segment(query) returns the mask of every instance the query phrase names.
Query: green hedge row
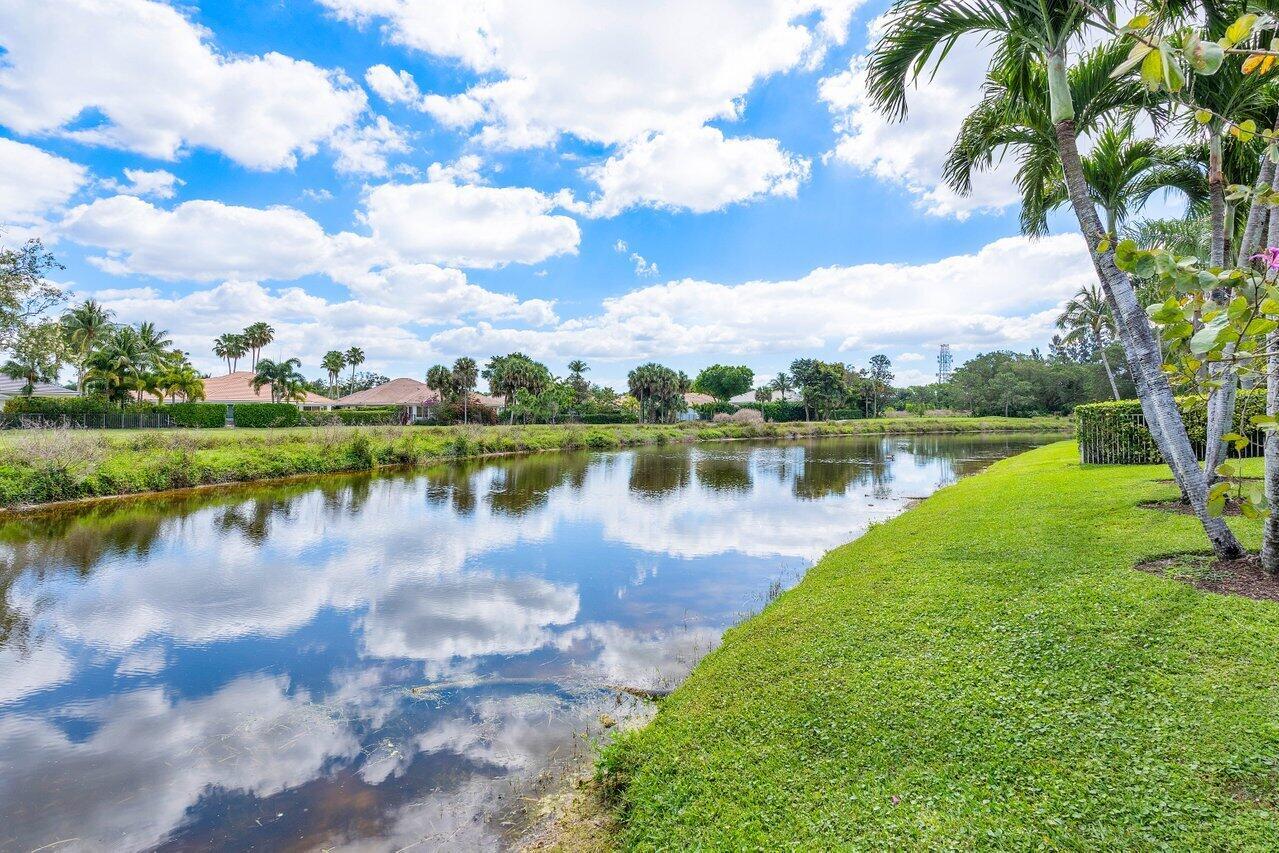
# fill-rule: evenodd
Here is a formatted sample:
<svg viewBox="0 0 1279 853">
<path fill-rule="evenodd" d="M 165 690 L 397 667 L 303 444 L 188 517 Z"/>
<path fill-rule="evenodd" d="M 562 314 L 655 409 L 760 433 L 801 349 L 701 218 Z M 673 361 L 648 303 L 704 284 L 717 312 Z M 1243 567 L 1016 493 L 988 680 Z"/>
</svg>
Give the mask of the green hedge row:
<svg viewBox="0 0 1279 853">
<path fill-rule="evenodd" d="M 689 407 L 694 411 L 704 420 L 711 420 L 715 414 L 721 413 L 730 414 L 734 413 L 741 407 L 731 403 L 715 401 L 710 403 L 700 404 Z"/>
<path fill-rule="evenodd" d="M 603 424 L 633 424 L 638 422 L 637 416 L 633 414 L 625 412 L 607 412 L 605 413 L 594 413 L 581 415 L 579 419 L 581 423 L 586 424 L 598 425 Z"/>
<path fill-rule="evenodd" d="M 830 416 L 831 420 L 850 420 L 861 419 L 865 416 L 863 410 L 856 408 L 850 408 L 846 409 L 836 409 L 831 411 Z"/>
<path fill-rule="evenodd" d="M 241 428 L 269 428 L 300 426 L 300 411 L 296 405 L 289 403 L 246 403 L 233 405 L 233 417 L 235 426 Z"/>
<path fill-rule="evenodd" d="M 95 414 L 104 412 L 119 413 L 152 413 L 166 410 L 166 407 L 150 402 L 139 403 L 135 402 L 125 404 L 123 408 L 118 404 L 111 403 L 103 396 L 88 395 L 80 397 L 44 396 L 17 396 L 4 401 L 4 414 L 36 414 L 50 416 Z"/>
<path fill-rule="evenodd" d="M 169 414 L 175 426 L 190 428 L 219 428 L 225 425 L 227 410 L 226 404 L 212 403 L 191 402 L 172 404 L 164 408 Z"/>
<path fill-rule="evenodd" d="M 301 415 L 301 422 L 305 425 L 320 425 L 334 423 L 346 425 L 389 425 L 399 423 L 400 411 L 398 407 L 391 406 L 325 410 L 304 410 Z"/>
<path fill-rule="evenodd" d="M 1082 460 L 1092 463 L 1141 464 L 1156 464 L 1164 461 L 1144 421 L 1140 402 L 1136 400 L 1123 400 L 1079 405 L 1075 410 L 1077 433 Z M 1190 439 L 1201 456 L 1206 443 L 1207 425 L 1206 397 L 1178 397 L 1177 402 Z M 1253 442 L 1260 444 L 1265 436 L 1250 425 L 1250 418 L 1265 412 L 1265 390 L 1240 391 L 1237 397 L 1235 426 Z"/>
</svg>

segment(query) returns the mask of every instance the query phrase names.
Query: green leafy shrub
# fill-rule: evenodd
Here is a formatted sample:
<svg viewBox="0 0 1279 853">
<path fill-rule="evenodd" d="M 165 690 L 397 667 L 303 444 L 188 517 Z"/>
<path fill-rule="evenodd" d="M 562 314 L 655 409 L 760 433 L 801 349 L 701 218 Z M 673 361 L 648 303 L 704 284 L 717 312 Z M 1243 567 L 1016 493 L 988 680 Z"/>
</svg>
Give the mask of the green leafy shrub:
<svg viewBox="0 0 1279 853">
<path fill-rule="evenodd" d="M 245 403 L 233 405 L 233 418 L 235 426 L 243 428 L 269 428 L 298 426 L 300 422 L 300 411 L 297 406 L 289 403 Z"/>
<path fill-rule="evenodd" d="M 758 404 L 767 421 L 774 422 L 790 422 L 803 421 L 805 417 L 804 407 L 799 403 L 791 401 L 773 401 L 766 403 Z"/>
<path fill-rule="evenodd" d="M 305 410 L 301 412 L 301 424 L 308 425 L 340 424 L 345 425 L 392 425 L 400 423 L 400 408 L 395 406 L 380 406 L 327 410 Z"/>
<path fill-rule="evenodd" d="M 465 413 L 460 403 L 456 402 L 442 402 L 431 408 L 428 423 L 438 425 L 444 425 L 463 424 L 464 413 L 468 424 L 491 425 L 498 423 L 498 411 L 493 407 L 474 402 L 469 404 Z"/>
<path fill-rule="evenodd" d="M 1164 461 L 1145 423 L 1140 403 L 1136 400 L 1122 400 L 1079 405 L 1075 410 L 1077 432 L 1082 460 L 1089 463 L 1138 464 L 1156 464 Z M 1206 398 L 1195 396 L 1176 399 L 1189 437 L 1197 452 L 1202 456 L 1206 441 L 1207 425 Z M 1236 404 L 1236 429 L 1242 426 L 1241 433 L 1258 446 L 1265 439 L 1261 431 L 1251 427 L 1250 419 L 1265 412 L 1264 390 L 1240 391 Z"/>
<path fill-rule="evenodd" d="M 102 396 L 91 395 L 82 397 L 40 396 L 15 396 L 4 402 L 4 414 L 37 414 L 51 416 L 92 414 L 105 412 L 152 413 L 166 409 L 155 403 L 144 403 L 130 402 L 122 407 L 118 404 L 112 403 Z"/>
<path fill-rule="evenodd" d="M 190 428 L 220 428 L 225 426 L 227 406 L 224 404 L 195 402 L 197 403 L 179 403 L 168 405 L 164 409 L 170 416 L 175 426 Z"/>
<path fill-rule="evenodd" d="M 639 420 L 635 414 L 621 411 L 614 412 L 601 412 L 580 415 L 580 423 L 590 425 L 621 424 L 634 424 Z"/>
<path fill-rule="evenodd" d="M 865 413 L 860 409 L 854 408 L 846 408 L 844 409 L 836 409 L 831 411 L 830 416 L 830 420 L 849 420 L 862 419 Z"/>
</svg>

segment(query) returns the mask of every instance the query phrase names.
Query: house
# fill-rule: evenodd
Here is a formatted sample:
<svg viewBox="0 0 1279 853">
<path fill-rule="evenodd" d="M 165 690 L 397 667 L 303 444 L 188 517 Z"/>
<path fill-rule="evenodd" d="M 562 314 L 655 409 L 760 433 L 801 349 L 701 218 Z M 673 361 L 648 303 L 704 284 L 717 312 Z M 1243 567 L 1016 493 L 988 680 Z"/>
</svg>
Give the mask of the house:
<svg viewBox="0 0 1279 853">
<path fill-rule="evenodd" d="M 0 404 L 13 397 L 24 396 L 25 380 L 0 376 Z M 68 397 L 80 396 L 78 392 L 51 383 L 37 382 L 33 384 L 34 390 L 31 396 L 47 397 L 51 396 Z"/>
<path fill-rule="evenodd" d="M 425 383 L 408 377 L 401 377 L 372 388 L 365 389 L 342 397 L 333 402 L 335 407 L 396 406 L 402 410 L 402 420 L 411 420 L 426 416 L 430 408 L 439 403 L 440 395 Z"/>
<path fill-rule="evenodd" d="M 271 388 L 265 384 L 259 389 L 255 389 L 252 384 L 255 374 L 249 371 L 238 371 L 228 374 L 204 379 L 205 403 L 223 403 L 229 405 L 240 403 L 271 403 Z M 305 409 L 330 408 L 335 401 L 307 390 L 304 400 L 299 405 Z"/>
<path fill-rule="evenodd" d="M 428 416 L 429 410 L 440 402 L 440 394 L 422 381 L 406 377 L 400 377 L 378 386 L 353 393 L 340 398 L 332 404 L 336 407 L 374 406 L 398 406 L 401 410 L 402 420 L 406 422 Z M 471 404 L 479 404 L 499 410 L 505 406 L 504 397 L 477 394 L 473 393 L 470 398 Z"/>
<path fill-rule="evenodd" d="M 693 421 L 697 420 L 702 416 L 693 408 L 696 406 L 706 405 L 716 402 L 715 398 L 710 395 L 698 392 L 686 392 L 683 396 L 688 409 L 677 416 L 679 421 Z"/>
</svg>

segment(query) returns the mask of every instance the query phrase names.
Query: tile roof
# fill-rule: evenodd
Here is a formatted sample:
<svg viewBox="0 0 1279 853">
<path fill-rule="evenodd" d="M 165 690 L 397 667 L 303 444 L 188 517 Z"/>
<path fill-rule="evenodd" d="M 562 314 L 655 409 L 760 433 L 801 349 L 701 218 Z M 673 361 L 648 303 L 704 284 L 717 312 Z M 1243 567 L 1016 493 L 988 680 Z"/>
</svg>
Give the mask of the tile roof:
<svg viewBox="0 0 1279 853">
<path fill-rule="evenodd" d="M 249 371 L 238 371 L 233 373 L 210 377 L 204 380 L 205 402 L 222 403 L 271 402 L 271 393 L 268 385 L 256 391 L 251 384 L 255 374 Z M 326 397 L 307 391 L 304 405 L 328 405 L 335 402 Z"/>
</svg>

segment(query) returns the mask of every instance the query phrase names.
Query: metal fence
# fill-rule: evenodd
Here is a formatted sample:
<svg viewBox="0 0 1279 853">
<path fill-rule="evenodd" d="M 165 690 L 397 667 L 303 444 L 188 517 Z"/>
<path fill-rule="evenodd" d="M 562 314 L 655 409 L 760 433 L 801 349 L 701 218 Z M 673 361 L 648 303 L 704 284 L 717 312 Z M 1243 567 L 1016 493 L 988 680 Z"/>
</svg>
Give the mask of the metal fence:
<svg viewBox="0 0 1279 853">
<path fill-rule="evenodd" d="M 174 426 L 171 416 L 166 413 L 99 412 L 89 413 L 56 415 L 22 414 L 0 416 L 0 428 L 7 429 L 153 429 L 170 428 Z"/>
<path fill-rule="evenodd" d="M 1152 437 L 1143 413 L 1113 413 L 1101 419 L 1087 421 L 1079 425 L 1077 437 L 1081 462 L 1085 464 L 1152 464 L 1164 461 Z M 1251 442 L 1239 452 L 1230 445 L 1229 454 L 1231 458 L 1251 458 L 1264 456 L 1264 435 L 1262 431 L 1249 428 L 1242 433 Z M 1200 460 L 1204 457 L 1206 445 L 1203 435 L 1194 430 L 1190 435 L 1192 447 Z"/>
</svg>

